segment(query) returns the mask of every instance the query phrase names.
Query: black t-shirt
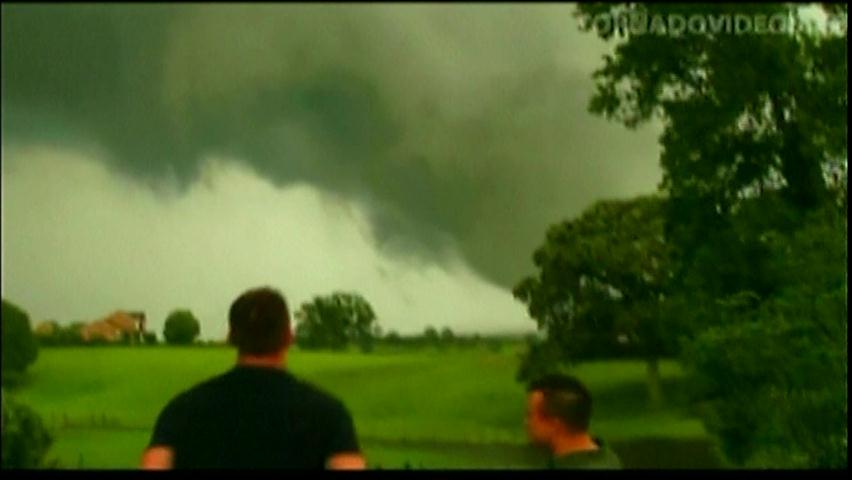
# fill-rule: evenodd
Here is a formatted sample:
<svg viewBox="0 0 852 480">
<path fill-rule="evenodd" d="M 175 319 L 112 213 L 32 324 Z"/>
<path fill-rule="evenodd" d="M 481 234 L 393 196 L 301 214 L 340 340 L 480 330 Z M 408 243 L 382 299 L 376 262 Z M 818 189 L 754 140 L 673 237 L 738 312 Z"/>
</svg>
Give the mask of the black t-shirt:
<svg viewBox="0 0 852 480">
<path fill-rule="evenodd" d="M 345 406 L 334 397 L 296 378 L 284 370 L 272 368 L 237 366 L 226 373 L 206 381 L 177 396 L 164 409 L 158 417 L 149 446 L 162 445 L 174 449 L 174 468 L 324 468 L 327 459 L 337 452 L 356 452 L 360 450 L 351 416 Z"/>
</svg>

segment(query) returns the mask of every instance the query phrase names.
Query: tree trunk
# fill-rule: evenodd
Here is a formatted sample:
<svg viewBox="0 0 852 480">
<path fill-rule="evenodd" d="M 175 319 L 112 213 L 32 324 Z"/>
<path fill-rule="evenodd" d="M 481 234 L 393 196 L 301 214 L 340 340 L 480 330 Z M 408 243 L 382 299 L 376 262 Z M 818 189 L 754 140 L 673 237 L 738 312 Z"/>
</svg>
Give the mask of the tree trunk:
<svg viewBox="0 0 852 480">
<path fill-rule="evenodd" d="M 647 372 L 647 377 L 648 397 L 650 406 L 655 409 L 661 407 L 663 402 L 663 398 L 661 385 L 658 358 L 651 358 L 647 360 L 646 368 Z"/>
</svg>

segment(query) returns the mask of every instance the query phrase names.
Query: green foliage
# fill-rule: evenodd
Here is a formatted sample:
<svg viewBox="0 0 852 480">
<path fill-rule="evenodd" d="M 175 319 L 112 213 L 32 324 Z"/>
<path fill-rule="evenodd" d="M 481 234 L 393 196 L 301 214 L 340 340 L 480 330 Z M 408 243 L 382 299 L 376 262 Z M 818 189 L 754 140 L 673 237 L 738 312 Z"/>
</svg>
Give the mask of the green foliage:
<svg viewBox="0 0 852 480">
<path fill-rule="evenodd" d="M 445 327 L 441 330 L 440 337 L 440 342 L 445 345 L 449 345 L 456 342 L 456 337 L 454 333 L 450 327 Z"/>
<path fill-rule="evenodd" d="M 163 334 L 165 342 L 169 344 L 184 345 L 192 344 L 200 333 L 200 323 L 190 311 L 186 310 L 174 310 L 167 318 L 165 322 Z"/>
<path fill-rule="evenodd" d="M 555 342 L 544 339 L 532 338 L 526 339 L 526 348 L 520 356 L 520 365 L 516 374 L 516 380 L 521 383 L 526 384 L 538 377 L 549 374 L 563 371 L 567 365 L 563 352 Z"/>
<path fill-rule="evenodd" d="M 121 345 L 129 345 L 135 343 L 134 339 L 139 337 L 135 335 L 128 334 L 127 332 L 120 332 L 118 338 L 117 343 Z"/>
<path fill-rule="evenodd" d="M 655 118 L 663 121 L 662 189 L 667 196 L 665 236 L 677 261 L 660 316 L 668 327 L 683 332 L 683 358 L 695 383 L 693 393 L 709 428 L 719 437 L 728 459 L 736 465 L 805 467 L 846 465 L 846 308 L 847 60 L 847 36 L 800 31 L 792 35 L 711 34 L 665 35 L 632 35 L 620 38 L 594 77 L 598 87 L 589 110 L 632 127 Z M 585 4 L 577 7 L 583 28 L 591 28 L 588 15 L 605 13 L 660 14 L 798 14 L 794 4 Z M 826 13 L 846 24 L 846 5 L 825 7 Z M 612 33 L 597 32 L 605 40 L 617 39 Z"/>
<path fill-rule="evenodd" d="M 425 328 L 422 336 L 424 344 L 432 346 L 438 346 L 440 342 L 440 336 L 437 329 L 435 327 L 430 325 Z"/>
<path fill-rule="evenodd" d="M 144 332 L 142 336 L 143 342 L 144 344 L 149 345 L 155 345 L 159 342 L 158 341 L 156 334 L 153 332 Z"/>
<path fill-rule="evenodd" d="M 390 330 L 384 335 L 383 340 L 386 344 L 396 346 L 401 345 L 403 341 L 399 333 L 394 330 Z"/>
<path fill-rule="evenodd" d="M 39 333 L 35 334 L 38 344 L 45 347 L 62 346 L 102 346 L 111 344 L 101 337 L 96 336 L 88 341 L 83 341 L 81 331 L 86 323 L 82 321 L 75 321 L 67 325 L 63 325 L 53 321 L 53 329 L 48 333 Z M 123 337 L 120 343 L 125 344 L 132 343 L 132 337 Z"/>
<path fill-rule="evenodd" d="M 37 468 L 45 466 L 44 458 L 53 441 L 52 436 L 45 427 L 41 419 L 31 408 L 13 401 L 4 391 L 2 395 L 2 457 L 0 463 L 4 469 L 17 468 Z"/>
<path fill-rule="evenodd" d="M 712 306 L 705 307 L 717 320 L 690 343 L 684 358 L 696 379 L 695 396 L 701 403 L 711 431 L 719 435 L 726 455 L 734 464 L 765 465 L 798 468 L 846 466 L 847 413 L 847 308 L 845 220 L 831 207 L 804 216 L 805 224 L 792 233 L 767 236 L 766 243 L 773 259 L 772 266 L 779 278 L 776 293 L 763 299 L 752 293 L 742 292 L 722 298 Z"/>
<path fill-rule="evenodd" d="M 530 316 L 536 320 L 539 328 L 556 347 L 563 352 L 562 361 L 619 356 L 632 356 L 649 359 L 673 354 L 677 332 L 663 324 L 660 308 L 673 270 L 670 250 L 664 239 L 664 200 L 658 197 L 647 196 L 625 201 L 600 201 L 585 211 L 579 218 L 554 225 L 548 230 L 545 243 L 534 252 L 533 259 L 539 274 L 522 280 L 513 291 L 516 297 L 527 305 Z"/>
<path fill-rule="evenodd" d="M 314 297 L 313 301 L 302 305 L 295 315 L 297 321 L 296 332 L 296 340 L 300 347 L 311 349 L 319 349 L 324 348 L 341 350 L 354 343 L 363 351 L 371 351 L 374 347 L 376 339 L 380 337 L 381 331 L 376 322 L 376 316 L 370 304 L 360 295 L 353 293 L 336 292 L 330 295 Z"/>
<path fill-rule="evenodd" d="M 604 56 L 604 65 L 593 74 L 598 88 L 590 103 L 590 111 L 634 127 L 655 117 L 664 120 L 665 129 L 661 140 L 663 151 L 664 187 L 674 199 L 708 199 L 709 214 L 718 206 L 723 213 L 747 190 L 778 183 L 783 178 L 785 196 L 791 203 L 807 209 L 819 205 L 827 190 L 821 169 L 846 158 L 847 78 L 847 34 L 830 36 L 800 31 L 793 35 L 728 34 L 634 35 L 618 42 L 612 53 Z M 780 14 L 798 16 L 795 4 L 633 4 L 582 4 L 577 11 L 582 27 L 592 28 L 585 20 L 597 13 L 663 15 Z M 845 24 L 846 7 L 829 12 L 842 18 Z M 596 32 L 604 39 L 613 40 L 612 36 Z"/>
<path fill-rule="evenodd" d="M 758 464 L 771 460 L 767 467 L 781 468 L 846 467 L 846 428 L 845 355 L 838 349 L 826 348 L 814 324 L 806 321 L 781 321 L 773 315 L 761 311 L 754 320 L 725 327 L 715 327 L 699 336 L 688 350 L 688 357 L 695 374 L 697 395 L 701 399 L 709 430 L 720 436 L 726 456 L 736 464 Z"/>
<path fill-rule="evenodd" d="M 0 319 L 2 323 L 2 364 L 3 378 L 7 377 L 7 373 L 20 374 L 37 359 L 38 355 L 37 343 L 32 331 L 28 314 L 17 306 L 3 299 L 2 304 L 2 315 Z"/>
<path fill-rule="evenodd" d="M 37 344 L 39 347 L 46 346 L 53 346 L 58 344 L 58 334 L 62 327 L 55 321 L 48 321 L 43 324 L 50 328 L 46 331 L 39 331 L 36 326 L 33 330 L 33 334 Z"/>
<path fill-rule="evenodd" d="M 427 327 L 422 334 L 407 335 L 403 336 L 393 330 L 384 336 L 381 340 L 384 345 L 407 349 L 434 348 L 443 348 L 451 345 L 460 348 L 476 348 L 483 345 L 483 337 L 479 334 L 460 335 L 455 333 L 448 327 L 442 328 L 440 333 L 433 327 Z"/>
<path fill-rule="evenodd" d="M 82 338 L 81 330 L 85 326 L 85 322 L 80 321 L 76 321 L 64 328 L 60 326 L 60 328 L 57 334 L 57 345 L 84 345 Z"/>
<path fill-rule="evenodd" d="M 436 327 L 429 325 L 424 330 L 419 338 L 415 338 L 413 343 L 429 347 L 434 347 L 442 349 L 455 345 L 461 345 L 465 344 L 465 339 L 461 337 L 457 337 L 450 327 L 446 326 L 438 330 Z"/>
</svg>

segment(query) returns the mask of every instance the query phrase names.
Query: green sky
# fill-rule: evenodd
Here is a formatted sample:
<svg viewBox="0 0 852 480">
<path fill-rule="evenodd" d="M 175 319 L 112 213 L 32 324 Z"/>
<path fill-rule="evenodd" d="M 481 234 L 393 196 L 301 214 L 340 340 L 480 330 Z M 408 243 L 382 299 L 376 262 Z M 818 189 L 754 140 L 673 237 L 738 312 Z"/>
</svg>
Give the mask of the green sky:
<svg viewBox="0 0 852 480">
<path fill-rule="evenodd" d="M 653 191 L 660 177 L 655 127 L 631 132 L 585 112 L 592 89 L 591 75 L 606 48 L 595 36 L 578 33 L 570 5 L 233 5 L 35 6 L 2 5 L 3 138 L 3 296 L 20 304 L 37 319 L 90 319 L 116 308 L 145 309 L 156 329 L 170 308 L 189 307 L 203 319 L 206 336 L 223 335 L 227 305 L 242 289 L 262 283 L 280 287 L 295 306 L 313 295 L 341 289 L 361 291 L 374 305 L 384 327 L 408 332 L 430 324 L 464 330 L 521 330 L 535 327 L 507 290 L 531 268 L 530 256 L 549 224 L 580 212 L 595 200 Z"/>
</svg>

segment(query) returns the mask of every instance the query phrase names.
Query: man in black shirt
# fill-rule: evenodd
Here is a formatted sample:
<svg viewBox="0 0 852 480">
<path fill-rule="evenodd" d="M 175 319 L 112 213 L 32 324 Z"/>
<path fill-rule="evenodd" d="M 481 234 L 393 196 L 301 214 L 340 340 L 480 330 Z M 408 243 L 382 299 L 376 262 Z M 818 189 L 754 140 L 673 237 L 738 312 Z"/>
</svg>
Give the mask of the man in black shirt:
<svg viewBox="0 0 852 480">
<path fill-rule="evenodd" d="M 281 293 L 269 288 L 260 288 L 245 292 L 230 305 L 228 342 L 238 348 L 238 359 L 235 367 L 182 393 L 168 403 L 158 418 L 148 447 L 142 456 L 142 467 L 149 469 L 178 468 L 297 468 L 364 469 L 365 461 L 361 454 L 351 415 L 339 400 L 295 377 L 285 370 L 286 352 L 294 339 L 286 303 Z"/>
</svg>

